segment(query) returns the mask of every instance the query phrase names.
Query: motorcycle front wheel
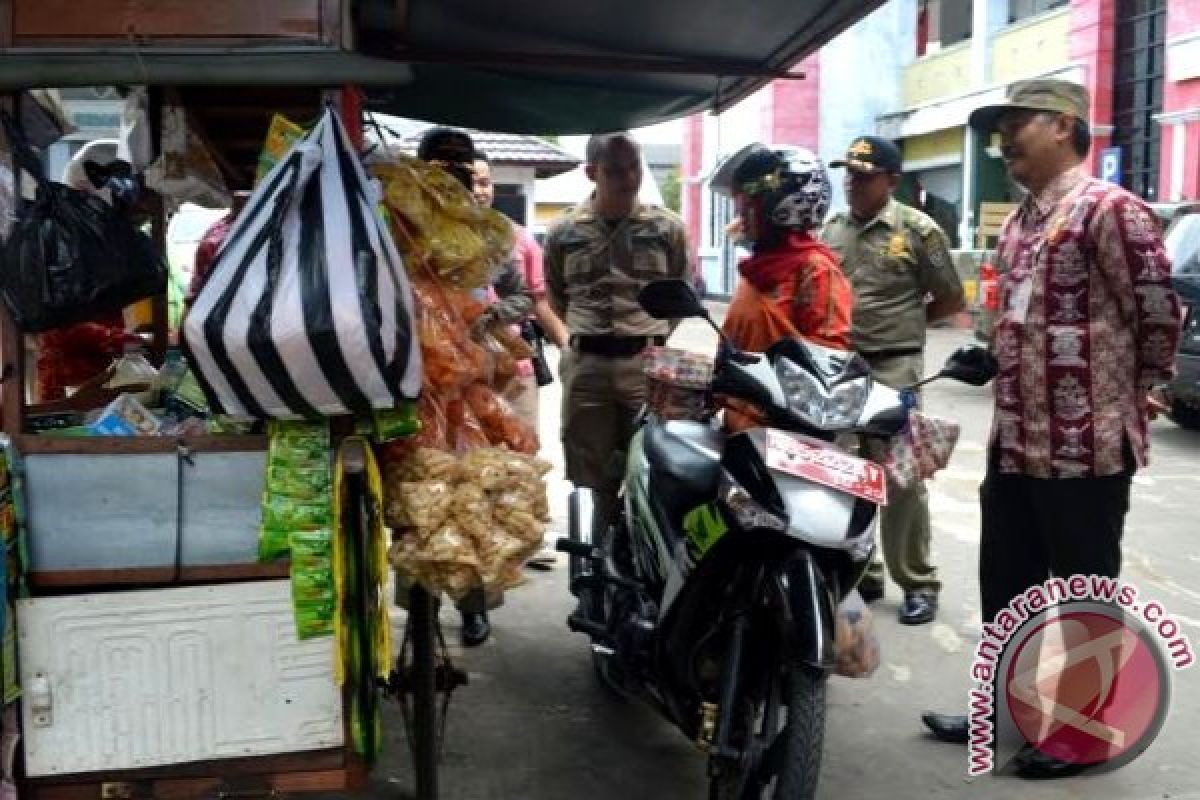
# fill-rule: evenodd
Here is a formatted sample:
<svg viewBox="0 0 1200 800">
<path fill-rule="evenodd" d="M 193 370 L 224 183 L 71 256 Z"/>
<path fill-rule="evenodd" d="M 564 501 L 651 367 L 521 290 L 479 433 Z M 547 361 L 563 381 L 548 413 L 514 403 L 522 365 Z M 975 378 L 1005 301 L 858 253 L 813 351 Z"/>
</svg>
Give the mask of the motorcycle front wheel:
<svg viewBox="0 0 1200 800">
<path fill-rule="evenodd" d="M 727 761 L 715 765 L 715 773 L 710 781 L 710 800 L 811 800 L 815 798 L 822 754 L 825 723 L 827 673 L 802 664 L 775 665 L 754 693 L 744 691 L 739 701 L 735 740 L 745 755 L 736 765 Z"/>
</svg>

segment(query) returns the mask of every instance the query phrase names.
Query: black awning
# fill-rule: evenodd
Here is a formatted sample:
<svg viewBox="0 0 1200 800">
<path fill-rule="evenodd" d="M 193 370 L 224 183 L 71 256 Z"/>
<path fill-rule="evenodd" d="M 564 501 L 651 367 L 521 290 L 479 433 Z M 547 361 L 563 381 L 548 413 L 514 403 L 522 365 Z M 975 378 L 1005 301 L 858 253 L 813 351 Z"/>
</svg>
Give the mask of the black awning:
<svg viewBox="0 0 1200 800">
<path fill-rule="evenodd" d="M 512 133 L 581 133 L 637 127 L 701 111 L 725 109 L 769 81 L 787 74 L 793 65 L 882 4 L 881 0 L 410 0 L 353 0 L 356 52 L 309 47 L 174 48 L 170 46 L 38 49 L 0 48 L 0 89 L 133 84 L 191 86 L 246 85 L 333 86 L 355 84 L 366 88 L 369 108 L 406 117 Z"/>
<path fill-rule="evenodd" d="M 414 80 L 402 86 L 368 92 L 371 106 L 399 115 L 512 132 L 589 132 L 641 126 L 703 110 L 726 108 L 778 76 L 880 5 L 883 0 L 437 0 L 360 0 L 360 46 L 368 53 L 412 62 Z M 397 6 L 406 9 L 402 19 L 395 12 Z"/>
</svg>

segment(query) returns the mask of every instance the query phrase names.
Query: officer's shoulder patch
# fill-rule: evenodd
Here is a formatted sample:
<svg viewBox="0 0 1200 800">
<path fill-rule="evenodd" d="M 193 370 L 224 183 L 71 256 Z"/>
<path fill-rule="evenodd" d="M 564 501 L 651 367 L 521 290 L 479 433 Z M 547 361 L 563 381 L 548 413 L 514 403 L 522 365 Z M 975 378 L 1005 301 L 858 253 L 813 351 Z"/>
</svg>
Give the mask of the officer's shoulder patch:
<svg viewBox="0 0 1200 800">
<path fill-rule="evenodd" d="M 924 213 L 916 209 L 906 206 L 902 206 L 901 219 L 906 226 L 913 230 L 923 239 L 932 232 L 938 230 L 938 225 L 933 219 Z"/>
</svg>

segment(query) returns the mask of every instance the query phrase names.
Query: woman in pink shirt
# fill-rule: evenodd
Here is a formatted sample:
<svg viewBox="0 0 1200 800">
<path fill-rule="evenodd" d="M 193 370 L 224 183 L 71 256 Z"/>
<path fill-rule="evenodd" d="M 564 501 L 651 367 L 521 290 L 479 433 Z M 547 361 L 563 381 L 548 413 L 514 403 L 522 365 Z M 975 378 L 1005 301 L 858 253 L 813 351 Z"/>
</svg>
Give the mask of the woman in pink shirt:
<svg viewBox="0 0 1200 800">
<path fill-rule="evenodd" d="M 513 222 L 515 241 L 513 257 L 525 282 L 525 286 L 534 300 L 533 319 L 540 323 L 547 336 L 558 348 L 566 347 L 567 335 L 565 325 L 550 307 L 545 295 L 545 283 L 541 248 L 528 230 Z M 538 387 L 531 360 L 518 363 L 517 375 L 506 393 L 506 398 L 520 417 L 536 431 L 538 427 Z M 494 200 L 494 188 L 487 156 L 477 151 L 474 167 L 473 193 L 480 204 L 490 208 Z"/>
</svg>

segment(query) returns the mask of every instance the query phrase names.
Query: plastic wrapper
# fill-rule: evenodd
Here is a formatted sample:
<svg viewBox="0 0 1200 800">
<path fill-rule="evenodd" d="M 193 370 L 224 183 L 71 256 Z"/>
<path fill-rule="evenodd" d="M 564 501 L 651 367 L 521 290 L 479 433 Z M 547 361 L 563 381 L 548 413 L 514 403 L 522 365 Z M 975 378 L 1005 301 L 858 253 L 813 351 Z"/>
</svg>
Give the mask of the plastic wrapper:
<svg viewBox="0 0 1200 800">
<path fill-rule="evenodd" d="M 206 208 L 220 209 L 230 207 L 232 199 L 221 173 L 209 149 L 189 124 L 186 111 L 182 106 L 168 105 L 162 109 L 162 151 L 160 157 L 145 170 L 146 185 L 177 203 L 191 202 Z"/>
<path fill-rule="evenodd" d="M 516 584 L 505 579 L 511 574 L 511 568 L 515 565 L 518 571 L 531 556 L 540 550 L 542 542 L 532 543 L 502 532 L 495 532 L 479 550 L 481 578 L 486 587 L 501 586 L 512 589 Z"/>
<path fill-rule="evenodd" d="M 294 531 L 330 525 L 331 515 L 329 504 L 327 500 L 309 503 L 277 495 L 272 495 L 267 497 L 263 505 L 263 526 L 268 529 Z"/>
<path fill-rule="evenodd" d="M 298 500 L 314 502 L 326 502 L 332 487 L 332 479 L 330 471 L 327 466 L 269 466 L 267 474 L 267 484 L 272 492 Z"/>
<path fill-rule="evenodd" d="M 333 521 L 332 496 L 333 477 L 330 456 L 330 431 L 327 423 L 287 422 L 273 421 L 269 427 L 266 485 L 263 496 L 259 552 L 259 560 L 270 561 L 292 554 L 294 571 L 296 558 L 314 556 L 314 548 L 323 547 L 328 551 L 329 529 Z M 296 542 L 300 542 L 304 552 L 297 553 L 293 549 Z"/>
<path fill-rule="evenodd" d="M 460 473 L 459 459 L 452 454 L 439 449 L 424 447 L 417 447 L 398 461 L 389 463 L 387 467 L 387 482 L 443 481 L 452 482 L 457 481 Z"/>
<path fill-rule="evenodd" d="M 292 599 L 297 636 L 301 640 L 333 633 L 337 604 L 333 576 L 332 530 L 328 528 L 295 531 L 290 534 L 291 563 L 290 567 Z"/>
<path fill-rule="evenodd" d="M 457 601 L 473 589 L 482 585 L 480 566 L 473 541 L 453 523 L 448 523 L 414 544 L 414 537 L 403 537 L 402 542 L 407 538 L 406 546 L 392 549 L 392 564 L 409 574 L 431 591 L 446 593 Z"/>
<path fill-rule="evenodd" d="M 151 436 L 159 434 L 162 426 L 161 420 L 146 408 L 132 395 L 122 394 L 110 403 L 88 427 L 95 435 L 114 436 Z"/>
<path fill-rule="evenodd" d="M 280 114 L 274 114 L 271 121 L 258 162 L 255 180 L 256 185 L 269 172 L 297 141 L 304 137 L 305 131 L 302 127 L 292 122 Z"/>
<path fill-rule="evenodd" d="M 507 447 L 517 452 L 531 454 L 536 453 L 539 448 L 537 434 L 529 425 L 518 417 L 505 400 L 490 388 L 482 384 L 474 384 L 465 389 L 464 396 L 469 409 L 480 422 L 488 442 L 494 445 Z"/>
<path fill-rule="evenodd" d="M 480 288 L 486 285 L 492 264 L 498 263 L 511 253 L 513 246 L 512 224 L 500 212 L 480 206 L 462 184 L 443 169 L 405 155 L 392 154 L 387 162 L 371 165 L 372 174 L 381 181 L 394 232 L 401 248 L 410 258 L 405 261 L 411 270 L 416 264 L 431 270 L 442 283 L 459 288 Z"/>
<path fill-rule="evenodd" d="M 957 442 L 961 428 L 953 421 L 911 410 L 905 430 L 893 438 L 884 465 L 893 482 L 901 489 L 930 478 L 947 465 Z"/>
<path fill-rule="evenodd" d="M 418 432 L 421 426 L 416 403 L 411 401 L 403 401 L 401 405 L 394 409 L 386 409 L 374 411 L 372 418 L 372 431 L 377 442 L 386 442 L 409 436 Z"/>
<path fill-rule="evenodd" d="M 478 342 L 487 355 L 487 363 L 485 367 L 486 383 L 498 392 L 504 392 L 509 386 L 516 375 L 517 367 L 516 361 L 510 351 L 492 331 L 483 333 Z"/>
<path fill-rule="evenodd" d="M 385 483 L 388 504 L 410 502 L 410 508 L 393 510 L 406 523 L 405 532 L 390 552 L 395 565 L 431 590 L 458 593 L 481 587 L 493 595 L 524 582 L 520 567 L 541 548 L 549 511 L 544 477 L 550 465 L 534 457 L 495 447 L 482 447 L 458 456 L 425 448 L 413 450 L 404 460 L 389 465 Z M 406 496 L 431 471 L 446 477 L 432 502 Z"/>
<path fill-rule="evenodd" d="M 460 462 L 460 473 L 462 480 L 468 481 L 486 491 L 495 491 L 509 487 L 509 460 L 503 452 L 490 448 L 482 448 L 465 454 Z"/>
<path fill-rule="evenodd" d="M 386 484 L 387 500 L 385 510 L 387 525 L 396 528 L 416 527 L 425 530 L 435 529 L 443 524 L 450 515 L 455 494 L 449 483 L 442 481 L 393 482 L 389 480 Z"/>
<path fill-rule="evenodd" d="M 857 590 L 852 590 L 842 602 L 835 615 L 836 674 L 846 677 L 867 677 L 874 673 L 881 661 L 880 647 L 872 614 Z"/>
<path fill-rule="evenodd" d="M 680 419 L 704 422 L 710 419 L 716 411 L 710 389 L 713 370 L 713 360 L 705 355 L 682 350 L 662 347 L 653 347 L 646 351 L 644 368 L 647 384 L 647 403 L 654 412 L 664 419 Z"/>
<path fill-rule="evenodd" d="M 443 396 L 452 396 L 471 382 L 480 379 L 487 358 L 481 347 L 469 338 L 468 327 L 457 305 L 458 299 L 450 292 L 427 281 L 415 281 L 413 285 L 414 302 L 417 312 L 417 329 L 422 351 L 424 378 L 427 387 Z"/>
<path fill-rule="evenodd" d="M 450 423 L 448 437 L 458 451 L 467 451 L 475 448 L 486 447 L 492 444 L 492 437 L 485 428 L 485 424 L 470 405 L 460 399 L 449 404 L 448 416 Z"/>
<path fill-rule="evenodd" d="M 153 403 L 158 392 L 147 392 L 143 390 L 160 386 L 159 373 L 141 353 L 122 355 L 112 366 L 112 374 L 103 386 L 107 389 L 119 389 L 128 391 L 139 392 L 138 399 L 144 403 Z"/>
</svg>

